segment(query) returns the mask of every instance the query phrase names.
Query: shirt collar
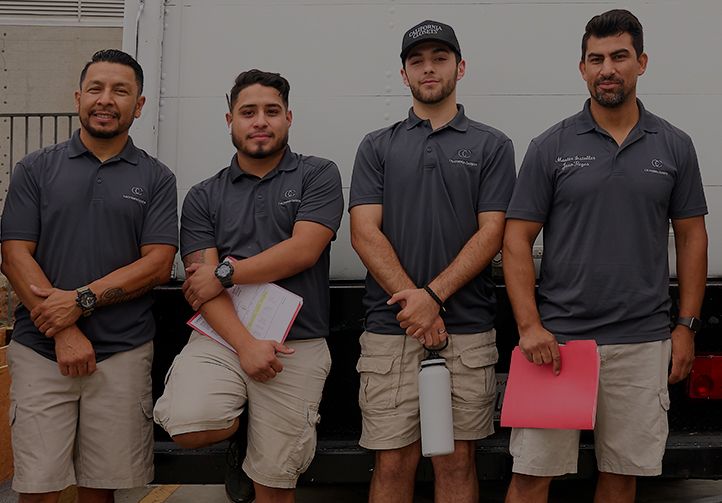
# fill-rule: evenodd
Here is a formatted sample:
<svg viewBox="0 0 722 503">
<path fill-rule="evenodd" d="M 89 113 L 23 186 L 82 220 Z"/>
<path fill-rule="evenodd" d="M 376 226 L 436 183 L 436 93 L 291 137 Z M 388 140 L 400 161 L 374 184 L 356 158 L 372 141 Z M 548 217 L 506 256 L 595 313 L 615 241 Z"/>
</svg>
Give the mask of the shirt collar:
<svg viewBox="0 0 722 503">
<path fill-rule="evenodd" d="M 582 111 L 577 115 L 576 124 L 576 133 L 579 135 L 595 130 L 602 131 L 596 123 L 591 113 L 591 98 L 587 98 Z M 658 126 L 656 118 L 644 108 L 641 100 L 636 99 L 640 115 L 638 124 L 633 129 L 640 129 L 650 133 L 658 133 Z"/>
<path fill-rule="evenodd" d="M 69 141 L 68 154 L 69 159 L 81 156 L 87 153 L 93 155 L 83 143 L 80 138 L 80 129 L 77 129 L 72 135 Z M 137 165 L 139 160 L 138 152 L 129 136 L 128 139 L 122 151 L 117 155 L 107 161 L 106 162 L 119 158 L 131 164 Z"/>
<path fill-rule="evenodd" d="M 457 103 L 457 113 L 451 121 L 437 130 L 438 131 L 448 127 L 464 133 L 468 129 L 469 121 L 465 114 L 463 105 Z M 419 118 L 415 113 L 412 106 L 409 110 L 407 125 L 407 131 L 423 123 L 428 123 L 428 120 Z"/>
<path fill-rule="evenodd" d="M 291 152 L 290 148 L 287 146 L 283 156 L 277 166 L 263 178 L 270 178 L 280 171 L 292 171 L 296 169 L 298 165 L 296 155 Z M 231 162 L 229 167 L 231 182 L 234 183 L 238 181 L 245 176 L 255 176 L 243 171 L 243 170 L 238 163 L 237 155 L 235 153 L 232 157 Z"/>
</svg>

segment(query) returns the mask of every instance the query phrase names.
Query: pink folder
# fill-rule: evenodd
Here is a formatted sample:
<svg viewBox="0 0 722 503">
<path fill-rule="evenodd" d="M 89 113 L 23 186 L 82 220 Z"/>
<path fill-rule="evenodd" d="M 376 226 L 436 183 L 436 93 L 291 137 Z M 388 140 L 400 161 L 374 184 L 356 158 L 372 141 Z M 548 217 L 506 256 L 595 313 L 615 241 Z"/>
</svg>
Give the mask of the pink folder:
<svg viewBox="0 0 722 503">
<path fill-rule="evenodd" d="M 589 430 L 594 429 L 596 411 L 599 376 L 599 357 L 596 342 L 592 340 L 579 340 L 560 345 L 561 363 L 561 371 L 558 376 L 554 376 L 551 363 L 540 366 L 528 361 L 521 352 L 518 346 L 513 350 L 501 414 L 501 426 L 512 427 Z"/>
</svg>

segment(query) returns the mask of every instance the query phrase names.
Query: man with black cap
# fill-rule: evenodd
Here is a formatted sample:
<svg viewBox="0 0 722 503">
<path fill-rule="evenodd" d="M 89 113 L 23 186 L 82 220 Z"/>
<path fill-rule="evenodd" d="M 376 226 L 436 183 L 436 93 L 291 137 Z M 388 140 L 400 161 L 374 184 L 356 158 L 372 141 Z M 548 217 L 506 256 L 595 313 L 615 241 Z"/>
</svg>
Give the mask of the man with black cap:
<svg viewBox="0 0 722 503">
<path fill-rule="evenodd" d="M 490 262 L 501 246 L 505 212 L 516 179 L 512 143 L 502 132 L 467 118 L 461 105 L 456 104 L 456 82 L 464 76 L 465 65 L 453 27 L 434 21 L 424 21 L 407 31 L 402 42 L 402 80 L 411 89 L 413 105 L 407 119 L 367 135 L 360 144 L 354 167 L 350 194 L 351 242 L 369 271 L 366 282 L 366 330 L 361 337 L 361 355 L 357 366 L 361 380 L 359 399 L 363 417 L 362 446 L 377 451 L 370 492 L 370 502 L 411 502 L 420 450 L 418 371 L 427 347 L 444 346 L 441 352 L 451 373 L 455 448 L 453 454 L 432 458 L 436 483 L 436 501 L 470 502 L 479 500 L 475 464 L 475 440 L 491 435 L 495 387 L 494 363 L 498 360 L 494 328 L 495 301 Z"/>
</svg>

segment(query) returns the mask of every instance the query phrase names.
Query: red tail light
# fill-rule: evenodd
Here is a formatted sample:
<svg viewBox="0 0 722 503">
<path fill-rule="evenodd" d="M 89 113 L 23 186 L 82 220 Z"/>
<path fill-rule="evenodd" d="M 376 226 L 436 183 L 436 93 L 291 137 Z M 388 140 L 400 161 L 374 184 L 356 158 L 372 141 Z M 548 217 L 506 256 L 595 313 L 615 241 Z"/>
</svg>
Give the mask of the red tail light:
<svg viewBox="0 0 722 503">
<path fill-rule="evenodd" d="M 688 381 L 688 394 L 690 398 L 701 399 L 722 399 L 722 355 L 703 355 L 695 357 Z"/>
</svg>

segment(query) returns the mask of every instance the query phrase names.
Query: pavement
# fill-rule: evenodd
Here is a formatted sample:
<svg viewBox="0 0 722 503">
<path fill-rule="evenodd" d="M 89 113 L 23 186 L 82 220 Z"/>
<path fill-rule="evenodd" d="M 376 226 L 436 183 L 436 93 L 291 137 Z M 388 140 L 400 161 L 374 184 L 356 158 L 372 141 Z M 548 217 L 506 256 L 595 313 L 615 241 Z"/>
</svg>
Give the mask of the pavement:
<svg viewBox="0 0 722 503">
<path fill-rule="evenodd" d="M 636 503 L 722 503 L 722 481 L 713 481 L 696 479 L 684 480 L 653 479 L 640 480 Z M 146 487 L 116 492 L 116 503 L 224 503 L 228 502 L 222 485 L 151 485 Z M 366 503 L 368 486 L 355 484 L 341 485 L 313 486 L 301 487 L 297 490 L 296 503 Z M 593 502 L 594 481 L 583 480 L 558 480 L 553 483 L 549 499 L 550 503 L 576 503 Z M 507 482 L 481 482 L 481 503 L 503 503 Z M 432 488 L 430 484 L 418 484 L 414 503 L 433 503 Z M 10 488 L 8 483 L 0 484 L 0 503 L 15 503 L 18 497 Z M 70 503 L 74 501 L 69 490 L 60 503 Z"/>
</svg>

